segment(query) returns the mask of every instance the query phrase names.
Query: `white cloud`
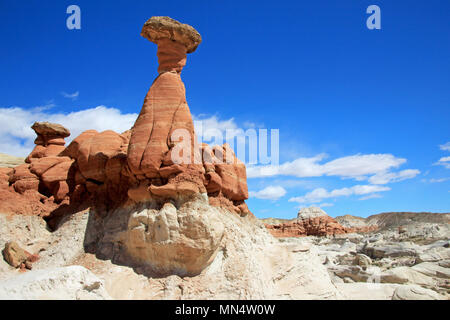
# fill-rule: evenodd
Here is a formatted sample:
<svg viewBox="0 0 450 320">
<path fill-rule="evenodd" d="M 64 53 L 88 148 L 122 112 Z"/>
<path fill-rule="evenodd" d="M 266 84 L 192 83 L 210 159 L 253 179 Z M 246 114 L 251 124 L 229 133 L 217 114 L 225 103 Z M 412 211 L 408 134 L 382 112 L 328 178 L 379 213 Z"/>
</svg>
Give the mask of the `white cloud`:
<svg viewBox="0 0 450 320">
<path fill-rule="evenodd" d="M 250 129 L 255 130 L 256 124 L 246 121 L 243 127 L 239 127 L 233 118 L 225 120 L 221 120 L 215 115 L 209 117 L 205 117 L 205 115 L 201 115 L 197 116 L 193 115 L 193 118 L 195 129 L 196 134 L 199 140 L 208 143 L 217 144 L 221 145 L 229 140 L 237 136 L 245 136 L 246 129 Z"/>
<path fill-rule="evenodd" d="M 419 174 L 420 174 L 420 171 L 415 169 L 406 169 L 408 170 L 404 170 L 397 172 L 384 172 L 378 173 L 373 176 L 370 177 L 368 181 L 372 184 L 384 184 L 402 181 L 404 180 L 413 178 Z"/>
<path fill-rule="evenodd" d="M 439 161 L 434 164 L 435 165 L 441 165 L 448 169 L 450 169 L 450 156 L 448 157 L 443 157 L 438 160 Z"/>
<path fill-rule="evenodd" d="M 253 178 L 268 177 L 280 175 L 302 177 L 338 176 L 342 178 L 352 178 L 358 181 L 363 181 L 368 179 L 371 184 L 383 184 L 401 181 L 407 179 L 414 178 L 421 171 L 413 169 L 409 169 L 398 172 L 389 172 L 394 168 L 398 167 L 406 162 L 406 159 L 396 157 L 391 154 L 360 154 L 338 158 L 328 162 L 320 163 L 328 156 L 325 154 L 320 154 L 313 157 L 305 158 L 299 158 L 291 162 L 286 162 L 277 166 L 255 166 L 247 168 L 247 178 Z"/>
<path fill-rule="evenodd" d="M 450 151 L 450 142 L 448 142 L 444 144 L 439 146 L 440 148 L 440 150 L 446 151 Z"/>
<path fill-rule="evenodd" d="M 432 178 L 428 180 L 428 182 L 433 183 L 439 183 L 444 182 L 448 180 L 450 180 L 450 178 L 446 177 L 448 178 L 437 178 L 439 179 Z M 425 181 L 426 183 L 426 180 Z"/>
<path fill-rule="evenodd" d="M 66 98 L 71 99 L 74 101 L 78 98 L 79 94 L 79 91 L 77 91 L 73 93 L 72 94 L 64 92 L 61 92 L 61 95 Z"/>
<path fill-rule="evenodd" d="M 0 108 L 0 152 L 18 156 L 25 156 L 29 154 L 34 147 L 35 132 L 31 129 L 31 125 L 36 121 L 46 121 L 60 124 L 69 129 L 71 133 L 70 137 L 66 138 L 66 145 L 83 131 L 90 129 L 94 129 L 98 131 L 112 130 L 120 133 L 129 129 L 133 126 L 138 114 L 134 113 L 122 113 L 119 109 L 102 106 L 90 108 L 75 112 L 65 113 L 50 112 L 49 110 L 55 107 L 52 101 L 50 104 L 30 109 L 26 109 L 18 107 Z M 233 118 L 226 120 L 221 120 L 216 116 L 212 116 L 208 118 L 202 117 L 201 122 L 203 127 L 203 131 L 216 129 L 224 133 L 226 129 L 230 129 L 234 133 L 242 132 Z M 193 116 L 194 119 L 200 119 L 199 117 Z"/>
<path fill-rule="evenodd" d="M 195 124 L 195 130 L 198 137 L 202 137 L 207 138 L 206 135 L 211 134 L 215 130 L 217 130 L 225 136 L 225 130 L 237 130 L 239 129 L 233 117 L 227 120 L 221 120 L 215 115 L 208 118 L 203 117 L 199 116 L 193 116 L 193 120 Z"/>
<path fill-rule="evenodd" d="M 381 195 L 377 193 L 374 193 L 360 198 L 357 200 L 367 200 L 377 198 L 382 198 L 382 195 Z"/>
<path fill-rule="evenodd" d="M 321 208 L 327 207 L 331 207 L 335 205 L 332 203 L 322 203 L 317 205 L 317 206 Z"/>
<path fill-rule="evenodd" d="M 259 191 L 250 191 L 248 196 L 260 199 L 277 200 L 282 197 L 286 194 L 286 190 L 283 187 L 279 186 L 269 186 Z"/>
<path fill-rule="evenodd" d="M 368 175 L 386 172 L 389 169 L 398 167 L 406 162 L 406 159 L 396 157 L 390 154 L 360 154 L 338 158 L 323 164 L 318 163 L 328 156 L 325 154 L 320 154 L 313 157 L 307 158 L 299 158 L 291 162 L 286 162 L 278 166 L 257 166 L 248 168 L 247 173 L 247 177 L 263 177 L 279 175 L 285 175 L 301 177 L 336 176 L 340 176 L 346 178 L 354 178 L 362 180 Z"/>
<path fill-rule="evenodd" d="M 324 174 L 323 165 L 317 163 L 325 158 L 326 158 L 327 154 L 320 154 L 316 156 L 308 158 L 299 158 L 291 162 L 287 162 L 283 164 L 276 166 L 271 165 L 267 166 L 256 166 L 247 168 L 247 178 L 263 177 L 267 177 L 279 175 L 283 175 L 301 177 L 315 177 L 320 176 Z"/>
<path fill-rule="evenodd" d="M 133 113 L 123 115 L 119 109 L 102 106 L 97 107 L 83 110 L 66 114 L 62 113 L 50 113 L 47 108 L 24 109 L 19 107 L 4 108 L 0 108 L 0 152 L 18 156 L 25 156 L 29 154 L 34 147 L 35 132 L 31 129 L 31 125 L 36 121 L 46 121 L 61 124 L 70 130 L 71 136 L 66 139 L 68 143 L 82 132 L 89 129 L 94 129 L 98 131 L 113 130 L 120 133 L 131 128 L 137 118 L 137 114 Z"/>
<path fill-rule="evenodd" d="M 327 191 L 326 189 L 322 188 L 317 188 L 312 191 L 307 193 L 303 196 L 290 198 L 288 202 L 309 203 L 317 203 L 322 201 L 323 199 L 340 197 L 343 196 L 360 195 L 364 195 L 371 194 L 377 192 L 389 191 L 391 188 L 385 186 L 373 185 L 355 185 L 355 186 L 348 188 L 335 189 L 331 191 Z"/>
</svg>

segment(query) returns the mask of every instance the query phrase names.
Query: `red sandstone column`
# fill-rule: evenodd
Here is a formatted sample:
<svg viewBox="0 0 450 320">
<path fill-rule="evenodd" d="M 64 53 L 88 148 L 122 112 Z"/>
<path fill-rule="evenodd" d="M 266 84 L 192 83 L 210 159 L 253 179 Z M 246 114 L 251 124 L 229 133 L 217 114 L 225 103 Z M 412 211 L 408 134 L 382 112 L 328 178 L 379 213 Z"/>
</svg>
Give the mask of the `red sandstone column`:
<svg viewBox="0 0 450 320">
<path fill-rule="evenodd" d="M 127 160 L 130 171 L 140 180 L 160 178 L 162 168 L 173 165 L 170 160 L 170 151 L 175 144 L 171 139 L 172 132 L 177 129 L 185 129 L 191 137 L 190 141 L 192 157 L 190 161 L 194 162 L 195 142 L 194 128 L 190 111 L 186 101 L 185 88 L 180 76 L 182 69 L 186 63 L 187 53 L 193 52 L 201 41 L 201 37 L 195 29 L 190 26 L 180 23 L 167 17 L 153 17 L 144 24 L 141 35 L 158 45 L 157 55 L 159 62 L 158 75 L 145 98 L 140 114 L 131 131 L 131 136 L 128 149 Z M 195 168 L 195 166 L 182 163 L 182 167 Z M 164 177 L 168 171 L 174 172 L 169 170 L 162 170 Z M 202 169 L 202 165 L 197 166 Z"/>
</svg>

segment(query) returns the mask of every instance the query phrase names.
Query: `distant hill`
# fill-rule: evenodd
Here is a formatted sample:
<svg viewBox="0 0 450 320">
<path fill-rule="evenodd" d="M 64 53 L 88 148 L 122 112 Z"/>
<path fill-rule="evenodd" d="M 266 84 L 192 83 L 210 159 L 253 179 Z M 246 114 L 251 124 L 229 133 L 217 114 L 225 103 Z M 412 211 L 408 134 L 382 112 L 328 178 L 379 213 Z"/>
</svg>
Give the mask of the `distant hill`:
<svg viewBox="0 0 450 320">
<path fill-rule="evenodd" d="M 450 213 L 414 212 L 387 212 L 373 215 L 366 218 L 357 217 L 351 215 L 339 216 L 335 218 L 341 225 L 348 227 L 355 227 L 377 225 L 381 229 L 395 228 L 411 224 L 420 223 L 430 223 L 445 224 L 450 223 Z"/>
<path fill-rule="evenodd" d="M 450 224 L 450 213 L 413 212 L 387 212 L 373 215 L 366 218 L 350 215 L 339 216 L 334 219 L 345 228 L 361 228 L 373 226 L 378 226 L 379 231 L 396 228 L 403 226 L 421 224 Z M 264 223 L 270 225 L 277 225 L 292 222 L 297 220 L 296 218 L 292 219 L 266 218 L 264 219 L 259 219 Z"/>
</svg>

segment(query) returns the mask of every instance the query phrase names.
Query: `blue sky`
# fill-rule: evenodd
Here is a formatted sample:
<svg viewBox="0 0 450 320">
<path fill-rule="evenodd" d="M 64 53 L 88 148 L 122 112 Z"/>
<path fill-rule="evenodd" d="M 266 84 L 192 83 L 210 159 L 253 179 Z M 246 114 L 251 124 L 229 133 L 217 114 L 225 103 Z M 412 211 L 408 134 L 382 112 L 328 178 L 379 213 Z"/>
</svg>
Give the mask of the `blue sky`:
<svg viewBox="0 0 450 320">
<path fill-rule="evenodd" d="M 188 102 L 194 117 L 208 120 L 211 125 L 239 128 L 255 127 L 280 130 L 280 167 L 277 174 L 263 177 L 254 170 L 248 182 L 252 197 L 246 202 L 258 217 L 294 218 L 300 206 L 320 205 L 332 216 L 350 214 L 363 216 L 388 211 L 450 212 L 450 148 L 446 145 L 450 140 L 450 27 L 449 21 L 450 1 L 366 1 L 362 0 L 270 1 L 47 1 L 24 1 L 0 0 L 0 36 L 2 43 L 0 54 L 0 152 L 21 155 L 31 151 L 34 135 L 29 126 L 33 121 L 51 120 L 62 122 L 75 134 L 89 128 L 123 130 L 130 127 L 157 72 L 156 46 L 140 36 L 142 25 L 151 16 L 166 15 L 195 27 L 202 34 L 203 44 L 190 56 L 181 76 L 186 85 Z M 81 30 L 67 30 L 66 25 L 66 7 L 76 3 L 81 9 Z M 366 9 L 371 3 L 381 7 L 381 30 L 368 30 Z"/>
</svg>

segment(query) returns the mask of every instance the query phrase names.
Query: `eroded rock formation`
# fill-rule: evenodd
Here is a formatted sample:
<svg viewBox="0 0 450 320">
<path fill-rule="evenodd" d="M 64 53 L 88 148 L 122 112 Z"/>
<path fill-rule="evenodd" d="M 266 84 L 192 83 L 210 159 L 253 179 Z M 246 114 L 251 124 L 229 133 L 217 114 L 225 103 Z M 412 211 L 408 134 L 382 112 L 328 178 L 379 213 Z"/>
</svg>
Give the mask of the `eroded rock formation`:
<svg viewBox="0 0 450 320">
<path fill-rule="evenodd" d="M 47 216 L 61 205 L 69 201 L 69 171 L 74 161 L 69 157 L 61 156 L 61 152 L 65 150 L 65 143 L 64 138 L 70 135 L 69 130 L 58 124 L 54 124 L 46 122 L 35 122 L 32 127 L 35 131 L 37 135 L 35 142 L 36 146 L 30 154 L 25 160 L 25 163 L 12 168 L 0 168 L 0 212 L 5 213 L 32 215 Z"/>
<path fill-rule="evenodd" d="M 38 198 L 41 204 L 51 202 L 48 210 L 38 210 L 41 215 L 46 216 L 62 203 L 67 204 L 93 203 L 111 208 L 129 202 L 137 203 L 157 199 L 162 201 L 199 194 L 208 193 L 210 205 L 225 207 L 244 216 L 249 212 L 244 200 L 248 198 L 245 165 L 238 160 L 228 145 L 210 147 L 206 145 L 198 145 L 189 108 L 186 101 L 185 88 L 180 76 L 188 53 L 193 53 L 202 40 L 200 34 L 193 28 L 167 17 L 153 17 L 144 24 L 141 35 L 158 45 L 159 74 L 149 90 L 138 118 L 131 129 L 121 134 L 111 131 L 98 132 L 94 130 L 87 130 L 77 137 L 66 148 L 64 138 L 70 135 L 69 130 L 60 125 L 46 122 L 36 122 L 32 127 L 37 135 L 35 148 L 26 159 L 26 163 L 9 170 L 2 170 L 3 175 L 8 174 L 8 186 L 2 186 L 22 195 L 31 190 L 37 192 L 32 198 Z M 3 210 L 18 213 L 19 210 Z"/>
<path fill-rule="evenodd" d="M 424 223 L 430 220 L 413 214 L 382 214 L 353 225 L 356 220 L 348 217 L 342 220 L 342 225 L 317 208 L 302 209 L 295 221 L 269 220 L 277 225 L 265 227 L 250 214 L 244 201 L 248 196 L 245 168 L 228 145 L 219 146 L 197 145 L 180 75 L 187 53 L 193 52 L 200 42 L 200 35 L 192 28 L 165 17 L 154 17 L 145 24 L 142 34 L 158 45 L 159 76 L 151 87 L 136 125 L 125 133 L 85 131 L 66 148 L 63 142 L 69 131 L 55 124 L 40 124 L 33 126 L 38 136 L 37 145 L 25 163 L 12 168 L 0 168 L 0 213 L 18 213 L 12 216 L 0 215 L 0 248 L 4 246 L 4 261 L 0 259 L 0 298 L 19 299 L 214 299 L 448 299 L 450 257 L 448 216 L 433 216 L 431 221 L 444 223 Z M 179 145 L 189 147 L 182 156 L 201 157 L 197 163 L 176 162 Z M 389 230 L 370 235 L 346 234 L 362 228 L 371 228 L 378 225 Z M 192 139 L 177 139 L 172 134 L 180 129 Z M 17 277 L 18 268 L 30 268 L 33 260 L 33 270 Z M 319 238 L 298 236 L 331 234 L 336 237 Z M 50 226 L 57 229 L 52 232 L 38 215 L 47 217 Z M 268 233 L 268 228 L 274 236 L 294 238 L 278 241 Z M 409 225 L 408 221 L 420 222 L 421 229 L 417 224 Z M 371 283 L 375 276 L 382 283 Z"/>
<path fill-rule="evenodd" d="M 313 236 L 320 236 L 337 235 L 358 232 L 368 232 L 376 230 L 377 226 L 369 227 L 364 226 L 360 227 L 344 227 L 337 221 L 329 216 L 321 209 L 317 207 L 311 207 L 307 208 L 302 208 L 298 213 L 297 219 L 282 223 L 272 224 L 267 223 L 265 224 L 271 234 L 277 237 L 290 237 Z"/>
<path fill-rule="evenodd" d="M 39 158 L 51 156 L 56 156 L 65 149 L 65 142 L 64 138 L 70 136 L 70 131 L 61 125 L 47 122 L 35 122 L 31 128 L 36 132 L 37 136 L 35 140 L 36 146 L 30 154 L 25 160 L 25 162 L 30 163 L 32 158 Z"/>
<path fill-rule="evenodd" d="M 200 273 L 214 258 L 223 235 L 223 225 L 214 217 L 218 214 L 215 207 L 220 207 L 244 217 L 250 212 L 244 202 L 248 197 L 245 165 L 237 159 L 229 144 L 211 147 L 205 144 L 198 145 L 191 114 L 186 99 L 185 88 L 180 75 L 189 53 L 193 53 L 202 40 L 200 34 L 193 28 L 167 17 L 153 17 L 144 24 L 141 35 L 158 46 L 157 54 L 159 63 L 158 75 L 147 93 L 139 116 L 131 129 L 120 134 L 110 130 L 102 132 L 88 130 L 79 135 L 66 148 L 64 138 L 70 135 L 70 131 L 60 125 L 46 122 L 36 122 L 32 127 L 37 135 L 36 146 L 26 159 L 26 163 L 13 168 L 0 171 L 1 189 L 7 191 L 6 204 L 0 204 L 0 210 L 6 213 L 37 214 L 46 218 L 53 230 L 64 216 L 90 207 L 94 217 L 90 226 L 96 229 L 96 238 L 86 244 L 91 251 L 107 257 L 124 257 L 121 262 L 136 266 L 145 266 L 160 274 L 170 274 L 191 275 Z M 11 198 L 20 200 L 9 208 Z"/>
</svg>

